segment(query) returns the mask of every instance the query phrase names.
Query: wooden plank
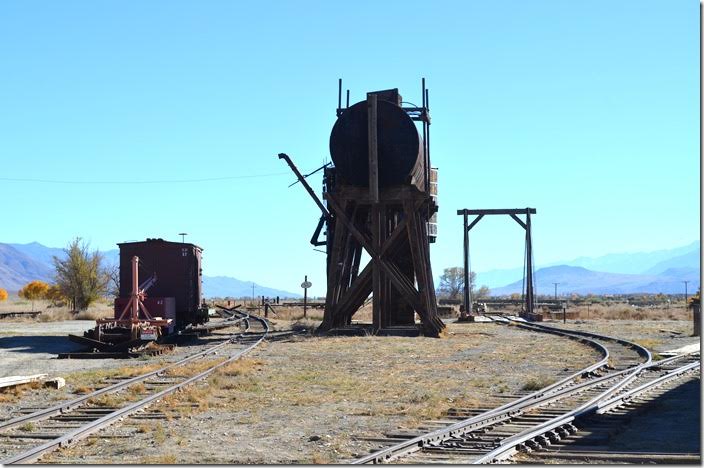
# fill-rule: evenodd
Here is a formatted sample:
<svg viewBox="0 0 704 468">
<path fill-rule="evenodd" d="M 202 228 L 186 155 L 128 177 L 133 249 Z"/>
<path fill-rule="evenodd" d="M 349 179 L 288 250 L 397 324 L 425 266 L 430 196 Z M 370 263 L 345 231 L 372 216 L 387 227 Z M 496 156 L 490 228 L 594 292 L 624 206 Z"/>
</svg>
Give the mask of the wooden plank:
<svg viewBox="0 0 704 468">
<path fill-rule="evenodd" d="M 457 210 L 457 215 L 461 215 L 465 214 L 470 215 L 500 215 L 523 214 L 536 214 L 536 208 L 521 208 L 519 209 L 463 209 Z"/>
<path fill-rule="evenodd" d="M 367 98 L 368 141 L 369 159 L 369 195 L 372 203 L 379 203 L 378 171 L 378 152 L 377 129 L 377 95 L 372 93 L 368 93 Z"/>
<path fill-rule="evenodd" d="M 382 318 L 381 296 L 382 282 L 382 277 L 379 265 L 379 259 L 372 257 L 372 309 L 373 327 L 376 333 L 383 327 Z M 373 245 L 375 249 L 380 245 L 380 213 L 379 204 L 372 205 L 372 225 Z"/>
<path fill-rule="evenodd" d="M 0 378 L 0 388 L 10 387 L 28 383 L 40 380 L 46 377 L 49 374 L 33 374 L 35 375 L 21 376 L 11 376 Z"/>
<path fill-rule="evenodd" d="M 345 322 L 338 326 L 346 325 L 353 314 L 361 306 L 372 291 L 372 263 L 370 262 L 362 271 L 347 291 L 345 295 L 339 299 L 336 313 L 341 317 L 339 321 Z M 336 316 L 335 320 L 336 324 L 338 320 Z"/>
<path fill-rule="evenodd" d="M 335 211 L 337 219 L 355 236 L 360 243 L 367 251 L 372 258 L 377 257 L 376 249 L 372 246 L 372 242 L 353 224 L 338 202 L 336 196 L 329 192 L 324 195 L 331 208 Z"/>
<path fill-rule="evenodd" d="M 337 302 L 337 298 L 335 293 L 340 271 L 340 260 L 342 244 L 344 235 L 347 231 L 344 226 L 337 225 L 335 231 L 330 251 L 328 257 L 328 265 L 327 290 L 324 317 L 320 327 L 323 331 L 332 327 Z"/>
</svg>

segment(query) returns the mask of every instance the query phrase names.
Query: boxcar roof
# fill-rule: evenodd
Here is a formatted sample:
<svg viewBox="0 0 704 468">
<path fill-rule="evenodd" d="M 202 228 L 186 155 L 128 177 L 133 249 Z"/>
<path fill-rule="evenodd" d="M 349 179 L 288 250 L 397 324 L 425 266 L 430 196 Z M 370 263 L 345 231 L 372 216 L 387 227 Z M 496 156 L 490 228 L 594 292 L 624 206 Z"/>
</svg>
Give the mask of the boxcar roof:
<svg viewBox="0 0 704 468">
<path fill-rule="evenodd" d="M 182 242 L 178 242 L 166 241 L 161 238 L 148 238 L 144 241 L 138 241 L 117 243 L 118 246 L 127 245 L 137 244 L 158 243 L 178 245 L 193 246 L 203 252 L 203 248 L 195 244 Z"/>
</svg>

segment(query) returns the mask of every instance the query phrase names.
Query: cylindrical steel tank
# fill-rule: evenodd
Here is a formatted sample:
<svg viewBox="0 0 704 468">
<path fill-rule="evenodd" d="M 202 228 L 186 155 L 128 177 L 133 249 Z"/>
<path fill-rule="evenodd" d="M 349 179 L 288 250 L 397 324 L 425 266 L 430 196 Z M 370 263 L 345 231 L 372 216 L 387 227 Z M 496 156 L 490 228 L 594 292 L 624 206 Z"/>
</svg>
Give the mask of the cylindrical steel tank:
<svg viewBox="0 0 704 468">
<path fill-rule="evenodd" d="M 377 100 L 379 186 L 384 187 L 410 182 L 424 191 L 424 177 L 425 169 L 422 140 L 413 121 L 402 108 L 388 101 Z M 352 185 L 367 186 L 369 182 L 368 167 L 368 138 L 367 101 L 361 101 L 346 109 L 338 119 L 333 127 L 330 138 L 330 152 L 340 180 Z"/>
</svg>

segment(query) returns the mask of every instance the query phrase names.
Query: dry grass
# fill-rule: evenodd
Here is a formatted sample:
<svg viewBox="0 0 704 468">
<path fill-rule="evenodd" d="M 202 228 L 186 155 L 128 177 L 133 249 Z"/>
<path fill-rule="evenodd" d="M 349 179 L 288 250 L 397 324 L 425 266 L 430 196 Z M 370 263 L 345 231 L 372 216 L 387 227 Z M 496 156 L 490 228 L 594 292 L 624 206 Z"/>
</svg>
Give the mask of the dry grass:
<svg viewBox="0 0 704 468">
<path fill-rule="evenodd" d="M 74 389 L 74 393 L 79 394 L 87 394 L 92 392 L 96 389 L 95 388 L 91 386 L 79 386 Z"/>
<path fill-rule="evenodd" d="M 70 320 L 74 318 L 73 314 L 67 309 L 47 309 L 42 312 L 36 319 L 40 322 L 50 322 Z"/>
<path fill-rule="evenodd" d="M 71 373 L 65 376 L 66 380 L 72 387 L 74 393 L 81 394 L 85 394 L 94 391 L 96 387 L 107 379 L 114 378 L 129 378 L 144 374 L 158 369 L 163 367 L 164 363 L 155 363 L 133 366 L 129 366 L 112 369 L 96 369 Z M 133 390 L 131 386 L 128 391 L 136 393 L 142 390 Z M 135 385 L 138 389 L 140 384 Z"/>
<path fill-rule="evenodd" d="M 134 377 L 148 373 L 157 370 L 165 365 L 161 363 L 154 363 L 152 364 L 145 364 L 140 366 L 128 367 L 123 367 L 116 370 L 115 377 Z"/>
<path fill-rule="evenodd" d="M 189 377 L 198 374 L 223 361 L 226 358 L 221 358 L 219 359 L 209 359 L 197 360 L 184 366 L 180 366 L 169 369 L 164 372 L 164 375 L 172 377 Z"/>
<path fill-rule="evenodd" d="M 311 462 L 314 464 L 323 464 L 327 465 L 332 463 L 331 457 L 327 456 L 329 455 L 316 453 L 312 457 Z"/>
<path fill-rule="evenodd" d="M 28 422 L 24 424 L 20 426 L 19 425 L 19 430 L 26 432 L 32 432 L 36 430 L 36 426 L 35 424 L 31 422 Z"/>
<path fill-rule="evenodd" d="M 311 333 L 315 331 L 320 324 L 320 321 L 309 318 L 301 318 L 292 323 L 290 327 L 293 331 L 300 332 L 304 332 Z"/>
<path fill-rule="evenodd" d="M 168 454 L 166 455 L 143 457 L 140 462 L 140 463 L 144 465 L 173 465 L 178 463 L 176 456 L 172 454 Z"/>
<path fill-rule="evenodd" d="M 551 376 L 541 375 L 539 376 L 530 378 L 527 382 L 523 385 L 522 390 L 529 391 L 536 391 L 544 388 L 554 383 L 557 380 Z"/>
<path fill-rule="evenodd" d="M 130 386 L 127 390 L 130 394 L 135 395 L 137 395 L 142 394 L 146 392 L 146 388 L 144 384 L 140 382 Z"/>
<path fill-rule="evenodd" d="M 352 416 L 402 416 L 409 426 L 424 420 L 438 418 L 451 408 L 468 408 L 478 406 L 483 403 L 475 390 L 480 389 L 482 394 L 503 393 L 518 389 L 498 372 L 481 375 L 472 373 L 473 362 L 462 359 L 450 360 L 446 358 L 465 353 L 477 345 L 477 341 L 470 338 L 479 325 L 473 325 L 463 330 L 467 337 L 459 340 L 457 336 L 444 340 L 408 338 L 358 337 L 312 338 L 290 345 L 294 350 L 284 367 L 271 363 L 262 367 L 262 361 L 247 359 L 238 361 L 209 380 L 209 386 L 217 397 L 224 401 L 223 409 L 234 412 L 243 412 L 268 405 L 275 395 L 277 406 L 297 408 L 328 406 L 354 402 L 354 408 L 348 410 Z M 508 365 L 525 361 L 525 355 L 509 344 L 500 342 L 482 356 L 487 360 L 500 360 Z M 573 344 L 574 352 L 571 359 L 586 363 L 594 359 L 591 350 Z M 546 377 L 533 379 L 541 388 L 553 382 Z M 374 350 L 373 354 L 358 358 L 361 349 Z M 456 377 L 451 381 L 436 377 L 440 374 L 450 374 Z M 321 356 L 325 356 L 326 366 L 319 365 Z M 478 334 L 493 337 L 493 333 Z M 561 342 L 559 346 L 571 346 Z M 393 355 L 391 362 L 385 360 Z M 461 384 L 466 379 L 469 385 Z"/>
<path fill-rule="evenodd" d="M 441 417 L 447 410 L 491 406 L 505 402 L 492 397 L 495 393 L 517 392 L 530 376 L 553 375 L 567 367 L 582 367 L 599 359 L 598 354 L 578 343 L 498 325 L 478 324 L 450 325 L 447 339 L 391 337 L 311 337 L 271 343 L 267 352 L 257 349 L 247 357 L 221 367 L 202 382 L 195 383 L 163 399 L 159 407 L 168 416 L 183 415 L 178 425 L 163 421 L 160 427 L 149 421 L 139 421 L 132 440 L 102 440 L 97 447 L 72 452 L 70 456 L 52 457 L 52 461 L 74 461 L 81 454 L 94 454 L 99 450 L 107 462 L 175 463 L 157 456 L 162 453 L 177 454 L 180 463 L 335 463 L 370 450 L 373 443 L 360 441 L 359 436 L 381 436 L 385 431 L 416 427 L 424 421 Z M 309 436 L 325 434 L 319 441 L 308 441 Z M 226 446 L 228 451 L 213 451 L 212 447 Z M 252 446 L 262 449 L 253 454 Z M 202 369 L 191 367 L 193 373 Z M 198 365 L 212 365 L 204 361 Z"/>
<path fill-rule="evenodd" d="M 231 363 L 221 367 L 216 372 L 216 374 L 231 377 L 249 374 L 256 370 L 261 368 L 262 361 L 250 358 L 242 358 Z"/>
<path fill-rule="evenodd" d="M 26 392 L 43 388 L 43 382 L 29 382 L 29 383 L 7 387 L 0 389 L 0 403 L 13 403 L 19 401 L 23 396 Z"/>
<path fill-rule="evenodd" d="M 88 401 L 88 404 L 99 407 L 112 408 L 120 407 L 126 400 L 127 402 L 127 397 L 123 394 L 112 393 L 114 394 L 103 394 L 95 397 L 91 397 Z"/>
<path fill-rule="evenodd" d="M 606 305 L 598 304 L 594 304 L 589 306 L 573 306 L 566 309 L 570 313 L 576 313 L 576 316 L 581 319 L 600 320 L 654 320 L 658 321 L 665 320 L 692 320 L 692 315 L 691 311 L 687 311 L 683 307 L 673 306 L 669 308 L 661 307 L 650 308 L 644 307 L 636 307 L 626 304 L 612 304 Z M 557 318 L 561 317 L 561 314 L 557 314 Z"/>
<path fill-rule="evenodd" d="M 77 319 L 86 320 L 93 320 L 104 317 L 109 317 L 113 315 L 113 307 L 112 300 L 101 299 L 93 303 L 87 310 L 75 314 L 66 306 L 53 306 L 50 301 L 42 300 L 35 300 L 33 307 L 31 301 L 22 300 L 13 295 L 6 301 L 0 302 L 0 311 L 7 312 L 20 312 L 41 311 L 41 314 L 35 318 L 16 318 L 12 320 L 47 322 L 61 321 Z"/>
<path fill-rule="evenodd" d="M 650 350 L 654 348 L 658 345 L 661 344 L 661 340 L 654 339 L 648 338 L 643 338 L 641 339 L 637 339 L 633 340 L 633 342 Z"/>
<path fill-rule="evenodd" d="M 103 308 L 99 309 L 80 311 L 73 317 L 78 320 L 95 320 L 103 318 L 110 318 L 114 316 L 114 311 L 111 309 L 106 309 Z"/>
</svg>

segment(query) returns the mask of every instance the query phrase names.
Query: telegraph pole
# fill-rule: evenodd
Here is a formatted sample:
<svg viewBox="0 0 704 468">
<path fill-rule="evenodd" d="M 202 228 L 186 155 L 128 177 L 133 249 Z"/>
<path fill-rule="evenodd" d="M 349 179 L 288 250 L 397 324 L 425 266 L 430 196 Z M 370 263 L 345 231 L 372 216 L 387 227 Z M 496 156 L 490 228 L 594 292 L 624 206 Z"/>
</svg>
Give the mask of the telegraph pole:
<svg viewBox="0 0 704 468">
<path fill-rule="evenodd" d="M 687 301 L 688 297 L 687 286 L 689 282 L 690 281 L 682 281 L 685 285 L 685 310 L 687 307 Z"/>
<path fill-rule="evenodd" d="M 555 291 L 554 294 L 555 301 L 557 301 L 557 287 L 560 283 L 555 282 L 551 284 L 555 285 L 554 286 Z"/>
</svg>

